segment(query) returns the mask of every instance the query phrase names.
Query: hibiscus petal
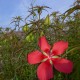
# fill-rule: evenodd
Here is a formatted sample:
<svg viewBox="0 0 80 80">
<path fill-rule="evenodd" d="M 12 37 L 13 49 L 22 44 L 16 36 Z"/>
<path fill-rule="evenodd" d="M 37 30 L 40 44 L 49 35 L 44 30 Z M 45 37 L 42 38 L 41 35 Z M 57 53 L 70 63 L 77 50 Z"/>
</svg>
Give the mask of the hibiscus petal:
<svg viewBox="0 0 80 80">
<path fill-rule="evenodd" d="M 36 51 L 29 53 L 27 59 L 28 57 L 28 63 L 33 64 L 35 64 L 41 62 L 42 59 L 43 61 L 44 55 L 42 53 L 37 50 Z"/>
<path fill-rule="evenodd" d="M 54 43 L 52 50 L 52 53 L 55 55 L 59 55 L 64 53 L 64 52 L 68 47 L 68 42 L 63 41 L 59 41 L 59 42 Z"/>
<path fill-rule="evenodd" d="M 48 62 L 45 62 L 41 63 L 38 67 L 37 71 L 37 75 L 39 79 L 40 80 L 51 80 L 49 79 L 53 78 L 53 70 L 51 64 Z"/>
<path fill-rule="evenodd" d="M 61 72 L 66 73 L 71 73 L 73 68 L 73 64 L 70 60 L 64 59 L 54 59 L 53 62 L 53 64 L 55 68 L 56 69 Z"/>
<path fill-rule="evenodd" d="M 45 37 L 43 35 L 39 40 L 38 44 L 42 51 L 47 52 L 47 54 L 50 50 L 50 46 L 47 41 Z"/>
</svg>

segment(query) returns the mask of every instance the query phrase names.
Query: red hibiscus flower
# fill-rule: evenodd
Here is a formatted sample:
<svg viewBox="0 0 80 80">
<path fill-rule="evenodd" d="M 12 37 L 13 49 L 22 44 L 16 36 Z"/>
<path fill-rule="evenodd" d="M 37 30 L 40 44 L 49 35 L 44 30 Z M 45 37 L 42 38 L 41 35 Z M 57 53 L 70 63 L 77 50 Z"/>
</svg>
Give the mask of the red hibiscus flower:
<svg viewBox="0 0 80 80">
<path fill-rule="evenodd" d="M 64 73 L 68 73 L 72 72 L 73 64 L 72 62 L 66 59 L 60 57 L 60 55 L 64 53 L 64 52 L 68 47 L 68 42 L 62 41 L 61 41 L 54 43 L 53 48 L 52 46 L 52 50 L 46 39 L 43 35 L 39 40 L 38 44 L 41 50 L 41 52 L 37 50 L 32 52 L 28 54 L 28 63 L 31 64 L 36 64 L 42 62 L 38 67 L 37 71 L 37 75 L 39 79 L 40 80 L 48 80 L 54 77 L 53 70 L 52 66 L 54 66 L 55 69 L 59 71 Z"/>
</svg>

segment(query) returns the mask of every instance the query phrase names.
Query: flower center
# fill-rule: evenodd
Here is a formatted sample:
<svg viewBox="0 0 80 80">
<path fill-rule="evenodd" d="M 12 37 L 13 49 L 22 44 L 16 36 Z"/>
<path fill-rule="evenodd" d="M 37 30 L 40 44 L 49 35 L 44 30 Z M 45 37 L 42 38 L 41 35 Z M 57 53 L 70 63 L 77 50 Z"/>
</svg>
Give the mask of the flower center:
<svg viewBox="0 0 80 80">
<path fill-rule="evenodd" d="M 46 56 L 45 57 L 42 61 L 43 62 L 47 61 L 48 59 L 51 65 L 52 63 L 52 58 L 58 58 L 60 56 L 54 56 L 52 53 L 48 54 L 44 52 L 42 53 Z"/>
<path fill-rule="evenodd" d="M 47 56 L 48 59 L 51 60 L 51 56 Z"/>
</svg>

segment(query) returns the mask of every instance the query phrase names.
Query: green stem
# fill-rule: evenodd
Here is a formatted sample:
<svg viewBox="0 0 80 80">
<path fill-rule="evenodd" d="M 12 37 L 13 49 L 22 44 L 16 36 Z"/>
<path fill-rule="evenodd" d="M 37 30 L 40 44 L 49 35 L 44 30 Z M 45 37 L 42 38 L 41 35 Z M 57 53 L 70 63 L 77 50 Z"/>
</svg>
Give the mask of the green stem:
<svg viewBox="0 0 80 80">
<path fill-rule="evenodd" d="M 77 49 L 80 49 L 80 47 L 76 47 L 74 48 L 73 48 L 70 50 L 66 52 L 67 53 L 62 56 L 63 57 L 65 57 L 67 55 L 71 52 Z"/>
</svg>

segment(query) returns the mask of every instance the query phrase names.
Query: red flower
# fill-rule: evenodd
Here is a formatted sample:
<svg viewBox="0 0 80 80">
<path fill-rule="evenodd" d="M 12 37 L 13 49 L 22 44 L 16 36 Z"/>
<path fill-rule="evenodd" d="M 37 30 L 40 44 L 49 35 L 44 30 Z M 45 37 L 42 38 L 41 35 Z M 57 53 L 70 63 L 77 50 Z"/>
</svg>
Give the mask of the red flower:
<svg viewBox="0 0 80 80">
<path fill-rule="evenodd" d="M 52 76 L 54 75 L 53 72 L 52 65 L 54 65 L 54 68 L 59 71 L 64 73 L 68 73 L 72 72 L 73 64 L 72 62 L 66 59 L 60 57 L 61 53 L 62 55 L 63 53 L 68 47 L 68 42 L 61 41 L 54 43 L 53 48 L 52 46 L 52 50 L 50 50 L 51 48 L 46 39 L 43 35 L 39 40 L 39 43 L 38 44 L 41 49 L 41 52 L 37 50 L 28 54 L 28 63 L 33 64 L 39 63 L 42 62 L 39 66 L 37 70 L 37 75 L 39 79 L 40 80 L 48 80 L 54 77 Z"/>
</svg>

